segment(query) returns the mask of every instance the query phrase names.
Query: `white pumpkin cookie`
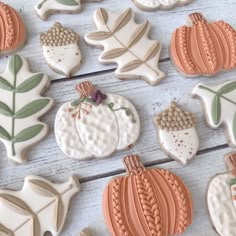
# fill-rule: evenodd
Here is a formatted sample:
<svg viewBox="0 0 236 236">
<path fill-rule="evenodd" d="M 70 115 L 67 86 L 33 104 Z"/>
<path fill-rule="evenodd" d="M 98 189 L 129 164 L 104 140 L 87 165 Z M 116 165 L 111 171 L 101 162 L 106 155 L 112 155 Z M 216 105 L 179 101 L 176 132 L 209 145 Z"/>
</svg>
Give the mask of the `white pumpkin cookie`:
<svg viewBox="0 0 236 236">
<path fill-rule="evenodd" d="M 204 85 L 200 83 L 194 88 L 192 93 L 193 97 L 200 98 L 204 105 L 207 123 L 211 128 L 215 129 L 222 125 L 224 125 L 227 131 L 227 136 L 228 144 L 233 147 L 236 147 L 236 81 L 230 81 L 219 85 L 213 86 Z"/>
<path fill-rule="evenodd" d="M 100 46 L 104 48 L 104 51 L 99 58 L 100 62 L 105 64 L 110 63 L 117 63 L 118 67 L 115 72 L 116 76 L 121 79 L 143 79 L 151 85 L 156 85 L 161 82 L 161 80 L 165 78 L 165 74 L 159 70 L 158 65 L 161 49 L 160 41 L 148 39 L 148 35 L 152 25 L 147 21 L 142 24 L 137 24 L 134 20 L 134 13 L 131 9 L 127 9 L 120 13 L 116 13 L 106 9 L 100 8 L 95 11 L 94 20 L 97 27 L 97 30 L 91 33 L 85 34 L 85 41 L 92 46 Z"/>
<path fill-rule="evenodd" d="M 71 177 L 68 182 L 61 184 L 54 184 L 40 177 L 34 175 L 26 177 L 22 190 L 18 191 L 4 190 L 0 190 L 0 235 L 29 236 L 38 236 L 45 235 L 46 232 L 50 232 L 54 236 L 59 235 L 63 227 L 68 210 L 69 202 L 72 196 L 80 191 L 79 182 L 75 177 Z"/>
<path fill-rule="evenodd" d="M 80 93 L 80 98 L 75 100 L 76 101 L 66 103 L 61 106 L 56 116 L 55 123 L 55 133 L 57 142 L 60 148 L 68 157 L 80 160 L 84 160 L 94 158 L 101 158 L 109 156 L 117 150 L 121 150 L 130 148 L 134 145 L 138 138 L 140 133 L 140 122 L 139 117 L 135 108 L 128 100 L 121 96 L 114 94 L 104 94 L 99 90 L 98 90 L 89 82 L 84 82 L 76 86 L 76 88 Z"/>
<path fill-rule="evenodd" d="M 228 173 L 219 174 L 214 177 L 210 182 L 207 193 L 207 200 L 208 210 L 214 227 L 217 232 L 220 236 L 235 236 L 236 228 L 236 152 L 226 154 L 225 161 L 228 167 Z"/>
<path fill-rule="evenodd" d="M 31 73 L 27 61 L 22 57 L 18 55 L 15 55 L 10 58 L 6 71 L 2 74 L 0 74 L 0 140 L 5 144 L 7 151 L 7 156 L 14 161 L 20 163 L 26 161 L 26 152 L 31 146 L 44 138 L 48 132 L 48 126 L 38 120 L 39 118 L 49 111 L 53 104 L 53 99 L 41 96 L 41 95 L 47 88 L 50 82 L 47 76 L 41 73 Z"/>
<path fill-rule="evenodd" d="M 39 0 L 39 1 L 35 7 L 35 10 L 38 16 L 43 20 L 47 20 L 48 16 L 54 13 L 62 13 L 75 14 L 79 13 L 82 9 L 81 3 L 81 0 Z M 102 0 L 100 0 L 83 0 L 82 2 L 98 2 Z"/>
<path fill-rule="evenodd" d="M 142 10 L 149 11 L 154 11 L 160 9 L 170 9 L 176 6 L 181 6 L 186 5 L 192 2 L 192 0 L 132 0 L 135 4 L 138 7 Z"/>
<path fill-rule="evenodd" d="M 179 108 L 175 102 L 172 102 L 170 108 L 169 108 L 154 118 L 154 122 L 158 128 L 158 137 L 160 144 L 161 148 L 171 157 L 177 160 L 183 164 L 185 164 L 195 156 L 198 150 L 199 146 L 199 140 L 197 132 L 195 126 L 196 121 L 195 119 L 195 115 L 189 112 L 183 110 Z"/>
<path fill-rule="evenodd" d="M 72 30 L 67 28 L 64 28 L 61 24 L 57 22 L 53 26 L 50 30 L 46 32 L 41 34 L 40 39 L 43 50 L 43 54 L 50 68 L 56 72 L 64 75 L 68 77 L 68 78 L 78 70 L 79 70 L 82 58 L 81 54 L 78 43 L 79 45 L 80 36 Z"/>
</svg>

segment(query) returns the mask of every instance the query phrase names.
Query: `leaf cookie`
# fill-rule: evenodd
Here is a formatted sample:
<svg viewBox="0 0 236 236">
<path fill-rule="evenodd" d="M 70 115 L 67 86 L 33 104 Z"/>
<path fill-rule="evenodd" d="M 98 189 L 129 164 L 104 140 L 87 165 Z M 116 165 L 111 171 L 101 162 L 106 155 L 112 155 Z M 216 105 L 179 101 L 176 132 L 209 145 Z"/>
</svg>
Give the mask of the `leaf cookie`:
<svg viewBox="0 0 236 236">
<path fill-rule="evenodd" d="M 71 177 L 68 182 L 61 184 L 54 184 L 40 177 L 34 176 L 28 176 L 21 191 L 0 190 L 0 235 L 7 236 L 40 236 L 45 234 L 45 232 L 50 232 L 54 236 L 59 235 L 63 227 L 67 215 L 69 202 L 72 196 L 80 191 L 79 182 L 75 177 Z"/>
<path fill-rule="evenodd" d="M 196 118 L 195 120 L 195 115 L 189 112 L 183 110 L 178 107 L 176 103 L 172 102 L 170 108 L 155 117 L 154 121 L 158 128 L 158 137 L 160 144 L 161 148 L 169 155 L 183 164 L 185 164 L 195 156 L 198 150 L 199 144 L 199 140 L 197 132 L 195 128 Z"/>
<path fill-rule="evenodd" d="M 69 102 L 62 105 L 57 113 L 55 121 L 55 134 L 57 142 L 60 148 L 68 157 L 80 160 L 84 160 L 94 158 L 101 158 L 109 156 L 116 151 L 131 148 L 136 142 L 140 133 L 140 122 L 139 117 L 135 108 L 128 100 L 121 96 L 114 94 L 104 94 L 99 90 L 98 90 L 89 82 L 84 82 L 77 85 L 76 88 L 80 93 L 80 97 L 72 102 Z"/>
<path fill-rule="evenodd" d="M 236 228 L 236 152 L 226 154 L 225 161 L 228 168 L 228 173 L 224 173 L 216 175 L 210 182 L 207 192 L 207 199 L 208 211 L 213 225 L 215 229 L 220 236 L 235 236 Z"/>
<path fill-rule="evenodd" d="M 97 27 L 97 31 L 85 35 L 85 39 L 88 44 L 95 46 L 101 46 L 105 49 L 103 53 L 99 58 L 100 63 L 117 63 L 118 67 L 115 72 L 116 76 L 121 79 L 142 79 L 152 85 L 158 85 L 165 76 L 163 72 L 158 69 L 158 65 L 161 49 L 161 45 L 159 41 L 155 40 L 149 40 L 148 35 L 151 27 L 149 22 L 145 22 L 142 24 L 135 23 L 134 18 L 134 12 L 130 9 L 126 9 L 120 15 L 107 9 L 100 8 L 95 11 L 94 20 Z"/>
<path fill-rule="evenodd" d="M 227 139 L 230 146 L 236 147 L 236 81 L 230 81 L 223 84 L 218 85 L 214 86 L 208 86 L 200 83 L 194 88 L 192 93 L 193 97 L 200 98 L 204 104 L 207 122 L 210 127 L 215 129 L 224 124 L 227 131 Z"/>
<path fill-rule="evenodd" d="M 41 73 L 31 73 L 27 61 L 22 57 L 18 55 L 15 55 L 10 58 L 6 71 L 2 74 L 0 74 L 0 140 L 5 144 L 7 151 L 7 156 L 14 161 L 20 163 L 24 162 L 26 160 L 25 153 L 27 149 L 45 137 L 48 131 L 47 125 L 39 121 L 38 118 L 45 114 L 53 106 L 53 99 L 46 97 L 42 97 L 41 93 L 45 91 L 49 84 L 49 80 L 47 76 Z"/>
<path fill-rule="evenodd" d="M 192 222 L 193 214 L 193 205 L 191 195 L 187 187 L 179 177 L 167 170 L 161 169 L 146 169 L 140 161 L 138 156 L 127 156 L 124 160 L 124 164 L 127 170 L 127 175 L 112 179 L 108 184 L 103 195 L 103 212 L 106 224 L 112 236 L 118 236 L 130 235 L 135 236 L 165 236 L 178 235 L 184 232 Z"/>
<path fill-rule="evenodd" d="M 160 9 L 170 9 L 176 6 L 181 6 L 186 5 L 192 2 L 192 0 L 132 0 L 135 4 L 138 7 L 142 10 L 149 11 L 154 11 Z"/>
<path fill-rule="evenodd" d="M 48 32 L 42 33 L 40 37 L 41 45 L 43 48 L 43 53 L 48 65 L 56 72 L 60 73 L 67 76 L 68 78 L 78 70 L 80 66 L 82 57 L 81 58 L 81 53 L 78 44 L 79 44 L 80 36 L 72 30 L 67 28 L 64 28 L 61 24 L 57 22 L 53 26 Z"/>
</svg>

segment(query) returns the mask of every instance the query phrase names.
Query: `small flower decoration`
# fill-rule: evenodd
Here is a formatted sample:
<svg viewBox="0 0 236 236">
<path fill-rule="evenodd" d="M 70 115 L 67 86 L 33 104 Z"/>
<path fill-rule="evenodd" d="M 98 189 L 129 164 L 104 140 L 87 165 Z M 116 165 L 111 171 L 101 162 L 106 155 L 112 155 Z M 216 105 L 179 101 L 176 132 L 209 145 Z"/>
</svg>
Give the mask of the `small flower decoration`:
<svg viewBox="0 0 236 236">
<path fill-rule="evenodd" d="M 107 97 L 107 95 L 103 94 L 100 90 L 95 90 L 91 95 L 91 100 L 98 105 L 102 103 L 104 99 L 105 100 Z"/>
</svg>

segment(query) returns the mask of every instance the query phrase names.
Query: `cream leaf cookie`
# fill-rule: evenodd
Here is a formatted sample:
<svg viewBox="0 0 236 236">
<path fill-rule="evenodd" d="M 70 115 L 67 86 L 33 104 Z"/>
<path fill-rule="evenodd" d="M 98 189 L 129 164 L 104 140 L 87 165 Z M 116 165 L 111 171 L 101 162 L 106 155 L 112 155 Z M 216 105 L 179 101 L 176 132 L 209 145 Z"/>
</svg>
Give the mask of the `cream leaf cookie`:
<svg viewBox="0 0 236 236">
<path fill-rule="evenodd" d="M 210 182 L 207 192 L 207 199 L 208 211 L 214 227 L 217 232 L 220 236 L 235 236 L 236 228 L 236 203 L 235 205 L 236 199 L 236 153 L 235 152 L 225 155 L 225 161 L 228 167 L 228 173 L 224 173 L 216 175 Z"/>
<path fill-rule="evenodd" d="M 192 96 L 201 99 L 205 109 L 206 118 L 207 122 L 210 127 L 215 129 L 222 125 L 224 125 L 227 131 L 227 139 L 230 146 L 236 147 L 236 81 L 230 81 L 219 85 L 213 86 L 204 85 L 200 83 L 193 89 Z"/>
<path fill-rule="evenodd" d="M 15 55 L 10 58 L 6 71 L 2 74 L 0 74 L 0 140 L 5 144 L 7 151 L 7 156 L 12 160 L 19 163 L 26 161 L 26 150 L 36 143 L 43 139 L 48 134 L 48 126 L 37 119 L 49 111 L 53 104 L 53 99 L 41 96 L 41 95 L 49 85 L 49 79 L 44 73 L 31 73 L 27 61 L 22 57 L 18 55 Z"/>
<path fill-rule="evenodd" d="M 102 46 L 105 50 L 99 58 L 100 62 L 105 64 L 110 63 L 117 63 L 118 67 L 115 72 L 116 76 L 121 79 L 142 79 L 152 85 L 157 85 L 166 76 L 163 72 L 159 70 L 158 65 L 161 49 L 161 45 L 159 41 L 149 39 L 148 36 L 151 26 L 149 22 L 145 22 L 142 24 L 137 24 L 134 20 L 134 13 L 131 9 L 127 9 L 120 13 L 113 12 L 107 9 L 99 8 L 94 12 L 94 20 L 97 27 L 96 31 L 86 34 L 85 39 L 87 43 L 93 46 Z"/>
<path fill-rule="evenodd" d="M 59 235 L 63 227 L 68 210 L 69 202 L 72 196 L 80 191 L 80 185 L 77 179 L 73 175 L 68 182 L 61 184 L 54 184 L 40 177 L 33 175 L 26 177 L 22 190 L 18 191 L 4 190 L 0 190 L 0 235 L 25 236 L 41 236 L 45 234 L 45 232 L 50 232 L 54 236 Z"/>
<path fill-rule="evenodd" d="M 62 105 L 57 113 L 55 121 L 55 134 L 57 142 L 60 148 L 68 157 L 80 160 L 84 160 L 94 158 L 100 158 L 109 156 L 116 151 L 131 148 L 136 142 L 140 133 L 140 122 L 139 117 L 135 108 L 128 100 L 121 96 L 114 94 L 104 94 L 99 90 L 98 90 L 89 82 L 84 82 L 76 86 L 76 88 L 80 93 L 80 98 Z"/>
<path fill-rule="evenodd" d="M 57 22 L 53 26 L 50 30 L 46 32 L 41 34 L 40 39 L 41 45 L 43 49 L 43 54 L 50 68 L 51 68 L 56 72 L 64 75 L 68 77 L 68 79 L 72 75 L 79 69 L 81 62 L 82 58 L 81 53 L 79 47 L 80 36 L 72 30 L 67 28 L 64 28 L 61 24 Z"/>
<path fill-rule="evenodd" d="M 170 9 L 176 6 L 181 6 L 186 5 L 192 2 L 192 0 L 132 0 L 135 4 L 138 7 L 143 10 L 149 11 L 153 11 L 159 9 Z"/>
<path fill-rule="evenodd" d="M 195 115 L 189 112 L 183 110 L 178 107 L 176 103 L 172 102 L 170 108 L 158 115 L 154 118 L 154 122 L 157 126 L 158 130 L 158 138 L 160 145 L 167 154 L 171 157 L 177 160 L 183 164 L 187 164 L 187 162 L 191 160 L 196 154 L 198 150 L 199 146 L 199 140 L 195 125 L 196 122 Z"/>
</svg>

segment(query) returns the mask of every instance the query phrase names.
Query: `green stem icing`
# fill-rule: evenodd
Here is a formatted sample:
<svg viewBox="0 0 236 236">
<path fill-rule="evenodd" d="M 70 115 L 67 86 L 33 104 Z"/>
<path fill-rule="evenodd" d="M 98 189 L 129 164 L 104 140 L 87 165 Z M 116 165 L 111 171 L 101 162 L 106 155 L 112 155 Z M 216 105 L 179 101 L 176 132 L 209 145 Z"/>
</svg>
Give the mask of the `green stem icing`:
<svg viewBox="0 0 236 236">
<path fill-rule="evenodd" d="M 39 9 L 41 9 L 44 4 L 47 0 L 45 0 L 41 2 L 37 7 Z"/>
<path fill-rule="evenodd" d="M 14 78 L 14 82 L 13 86 L 14 88 L 13 92 L 12 107 L 13 111 L 12 109 L 13 112 L 12 123 L 12 132 L 11 136 L 14 137 L 15 135 L 15 110 L 16 90 L 15 92 L 17 76 L 15 73 Z M 12 154 L 14 157 L 16 153 L 15 152 L 15 144 L 13 140 L 12 143 Z"/>
<path fill-rule="evenodd" d="M 236 176 L 234 179 L 233 177 L 230 181 L 230 186 L 232 186 L 236 184 Z"/>
<path fill-rule="evenodd" d="M 236 105 L 236 102 L 226 97 L 225 96 L 218 93 L 211 89 L 201 85 L 200 87 L 199 85 L 199 88 L 204 89 L 220 97 L 221 98 L 222 98 L 231 103 L 235 105 Z"/>
</svg>

